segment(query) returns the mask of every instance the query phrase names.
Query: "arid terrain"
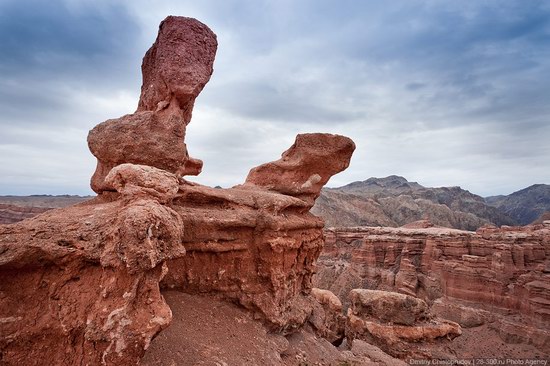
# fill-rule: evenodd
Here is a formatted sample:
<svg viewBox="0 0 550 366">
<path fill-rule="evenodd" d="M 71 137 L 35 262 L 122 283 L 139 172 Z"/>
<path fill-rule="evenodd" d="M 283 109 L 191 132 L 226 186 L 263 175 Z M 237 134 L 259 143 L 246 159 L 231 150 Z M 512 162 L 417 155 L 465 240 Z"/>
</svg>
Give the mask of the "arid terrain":
<svg viewBox="0 0 550 366">
<path fill-rule="evenodd" d="M 382 226 L 397 227 L 423 219 L 428 219 L 436 225 L 465 230 L 474 230 L 486 224 L 499 225 L 526 225 L 536 221 L 540 223 L 550 215 L 550 185 L 537 184 L 507 195 L 495 196 L 483 198 L 457 187 L 427 188 L 398 176 L 390 176 L 385 178 L 370 178 L 362 182 L 357 182 L 338 188 L 324 188 L 312 209 L 313 213 L 323 218 L 327 227 Z M 91 198 L 78 196 L 0 196 L 0 223 L 10 223 L 19 221 L 45 211 L 46 208 L 56 208 L 68 206 Z"/>
<path fill-rule="evenodd" d="M 484 198 L 458 187 L 446 187 L 434 188 L 424 187 L 415 182 L 408 182 L 404 177 L 390 176 L 385 178 L 370 178 L 361 182 L 355 182 L 339 188 L 325 188 L 313 209 L 313 213 L 324 218 L 328 227 L 377 226 L 386 226 L 397 227 L 426 218 L 436 225 L 465 230 L 474 230 L 486 224 L 500 225 L 527 225 L 534 221 L 547 211 L 550 211 L 550 185 L 537 184 L 506 196 L 500 196 Z"/>
<path fill-rule="evenodd" d="M 518 220 L 513 209 L 509 215 L 488 204 L 485 199 L 458 188 L 426 188 L 396 176 L 359 182 L 337 189 L 322 190 L 332 176 L 347 169 L 356 146 L 349 137 L 325 133 L 301 133 L 279 159 L 252 168 L 243 183 L 231 188 L 214 188 L 187 181 L 185 176 L 201 174 L 203 161 L 190 156 L 184 139 L 196 98 L 211 78 L 218 40 L 208 26 L 192 18 L 169 16 L 161 23 L 157 38 L 145 55 L 142 64 L 143 84 L 136 112 L 98 124 L 88 134 L 88 145 L 98 164 L 90 180 L 95 197 L 4 197 L 4 224 L 0 225 L 0 365 L 334 365 L 401 365 L 428 360 L 464 361 L 471 358 L 549 361 L 550 348 L 550 224 L 542 213 L 536 225 L 505 226 Z M 521 203 L 499 198 L 498 207 Z M 538 197 L 537 212 L 549 209 Z"/>
<path fill-rule="evenodd" d="M 0 196 L 0 224 L 7 224 L 14 223 L 47 211 L 51 209 L 64 207 L 76 204 L 92 198 L 93 197 L 73 196 L 62 196 L 40 195 L 33 196 Z"/>
<path fill-rule="evenodd" d="M 550 263 L 549 259 L 550 223 L 521 227 L 485 227 L 473 232 L 437 227 L 425 220 L 402 228 L 364 227 L 331 229 L 327 230 L 325 248 L 318 261 L 318 270 L 314 280 L 314 286 L 328 289 L 337 295 L 346 305 L 350 305 L 348 294 L 353 288 L 360 288 L 399 292 L 423 299 L 430 305 L 433 312 L 443 318 L 454 321 L 461 325 L 463 336 L 457 338 L 449 347 L 458 358 L 490 356 L 496 358 L 500 352 L 510 357 L 525 357 L 530 354 L 542 357 L 550 352 Z M 479 342 L 480 348 L 471 348 L 465 345 L 469 342 Z M 474 334 L 483 336 L 476 341 Z"/>
</svg>

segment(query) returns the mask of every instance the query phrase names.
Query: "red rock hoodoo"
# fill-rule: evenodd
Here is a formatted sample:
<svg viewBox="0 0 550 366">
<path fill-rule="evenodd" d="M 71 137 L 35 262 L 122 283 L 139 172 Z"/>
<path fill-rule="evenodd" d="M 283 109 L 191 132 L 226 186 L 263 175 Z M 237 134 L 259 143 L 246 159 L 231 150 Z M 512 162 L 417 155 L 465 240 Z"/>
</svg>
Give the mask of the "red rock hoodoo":
<svg viewBox="0 0 550 366">
<path fill-rule="evenodd" d="M 202 161 L 189 157 L 184 141 L 186 128 L 190 121 L 195 100 L 211 77 L 217 46 L 216 35 L 205 25 L 191 18 L 169 16 L 161 23 L 158 36 L 152 47 L 147 52 L 142 63 L 143 83 L 138 108 L 135 113 L 103 122 L 90 131 L 88 138 L 89 149 L 98 160 L 97 167 L 91 181 L 92 189 L 98 193 L 114 189 L 105 184 L 104 178 L 114 166 L 124 163 L 129 163 L 153 166 L 180 175 L 198 175 L 202 167 Z"/>
<path fill-rule="evenodd" d="M 315 261 L 323 247 L 323 221 L 308 212 L 322 187 L 329 178 L 347 167 L 355 146 L 349 138 L 327 134 L 298 135 L 295 143 L 279 161 L 266 164 L 252 170 L 245 184 L 229 189 L 216 189 L 187 182 L 180 176 L 200 173 L 202 161 L 189 157 L 184 139 L 195 99 L 211 77 L 217 44 L 215 34 L 202 23 L 190 18 L 168 17 L 161 23 L 158 38 L 143 59 L 143 84 L 138 108 L 135 113 L 101 123 L 89 132 L 88 144 L 98 163 L 90 185 L 99 195 L 93 200 L 68 208 L 53 210 L 29 220 L 0 228 L 0 363 L 10 365 L 40 365 L 45 360 L 54 365 L 132 365 L 138 363 L 154 336 L 171 322 L 172 313 L 161 294 L 161 287 L 192 293 L 205 293 L 236 302 L 251 310 L 272 329 L 286 333 L 303 324 L 320 305 L 310 291 Z M 330 329 L 318 329 L 328 334 Z"/>
</svg>

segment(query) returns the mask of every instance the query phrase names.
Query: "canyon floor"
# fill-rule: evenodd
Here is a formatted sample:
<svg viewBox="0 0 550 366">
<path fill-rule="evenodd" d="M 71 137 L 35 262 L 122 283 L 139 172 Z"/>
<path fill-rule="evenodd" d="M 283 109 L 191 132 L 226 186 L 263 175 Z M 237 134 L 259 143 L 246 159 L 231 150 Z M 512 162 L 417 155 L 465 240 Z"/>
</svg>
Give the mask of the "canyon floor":
<svg viewBox="0 0 550 366">
<path fill-rule="evenodd" d="M 237 306 L 209 296 L 190 295 L 175 291 L 167 291 L 162 293 L 173 312 L 174 319 L 169 327 L 153 340 L 140 364 L 147 366 L 205 365 L 211 366 L 228 365 L 246 365 L 287 366 L 324 365 L 328 366 L 363 365 L 404 365 L 405 363 L 386 354 L 374 346 L 356 339 L 354 347 L 344 344 L 337 348 L 322 338 L 316 336 L 310 331 L 304 330 L 287 337 L 276 334 L 270 334 L 262 324 L 254 320 L 250 314 Z M 487 325 L 462 330 L 462 335 L 440 350 L 442 354 L 453 355 L 450 359 L 459 360 L 483 359 L 522 360 L 533 359 L 550 361 L 549 356 L 533 346 L 520 343 L 508 343 L 501 339 L 498 333 Z"/>
</svg>

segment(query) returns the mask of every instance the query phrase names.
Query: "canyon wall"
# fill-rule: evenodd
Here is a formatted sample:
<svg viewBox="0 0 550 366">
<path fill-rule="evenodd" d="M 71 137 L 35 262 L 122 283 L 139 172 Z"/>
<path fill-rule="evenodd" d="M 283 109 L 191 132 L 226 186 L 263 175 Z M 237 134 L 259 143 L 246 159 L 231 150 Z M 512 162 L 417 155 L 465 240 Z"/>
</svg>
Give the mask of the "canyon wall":
<svg viewBox="0 0 550 366">
<path fill-rule="evenodd" d="M 331 290 L 346 304 L 350 290 L 354 288 L 376 289 L 400 292 L 424 299 L 441 315 L 466 327 L 490 323 L 505 340 L 530 344 L 550 352 L 550 255 L 550 223 L 521 227 L 483 227 L 474 232 L 432 227 L 428 222 L 419 222 L 415 226 L 398 228 L 368 227 L 326 229 L 326 244 L 319 259 L 317 273 L 314 278 L 314 286 Z"/>
</svg>

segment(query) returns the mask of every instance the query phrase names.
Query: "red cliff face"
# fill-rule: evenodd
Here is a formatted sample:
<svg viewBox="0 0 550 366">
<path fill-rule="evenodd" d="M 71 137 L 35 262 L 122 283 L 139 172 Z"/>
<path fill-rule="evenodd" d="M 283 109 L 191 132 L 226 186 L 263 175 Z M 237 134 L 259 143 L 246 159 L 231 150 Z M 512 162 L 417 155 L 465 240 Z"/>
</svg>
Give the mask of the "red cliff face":
<svg viewBox="0 0 550 366">
<path fill-rule="evenodd" d="M 503 338 L 515 337 L 519 341 L 532 344 L 544 350 L 550 350 L 550 333 L 547 328 L 550 321 L 550 228 L 547 224 L 522 227 L 482 227 L 476 233 L 442 228 L 390 228 L 370 227 L 327 230 L 325 247 L 320 257 L 318 272 L 314 279 L 315 286 L 329 289 L 345 300 L 350 288 L 386 289 L 424 298 L 449 319 L 457 321 L 465 327 L 490 322 Z M 489 318 L 483 309 L 493 312 Z M 508 323 L 519 325 L 514 327 Z"/>
<path fill-rule="evenodd" d="M 217 44 L 215 35 L 203 24 L 191 18 L 169 17 L 160 25 L 159 36 L 143 60 L 143 89 L 136 113 L 101 123 L 89 132 L 88 144 L 98 163 L 90 185 L 99 195 L 95 199 L 69 208 L 54 210 L 24 222 L 0 227 L 0 362 L 10 365 L 40 365 L 45 360 L 54 365 L 137 365 L 155 335 L 170 323 L 172 314 L 161 293 L 161 287 L 192 293 L 205 293 L 236 302 L 251 310 L 272 329 L 285 333 L 303 324 L 320 305 L 310 293 L 315 261 L 323 247 L 323 221 L 308 212 L 322 187 L 329 178 L 347 167 L 355 146 L 349 138 L 327 134 L 298 135 L 295 144 L 278 160 L 252 170 L 245 184 L 229 189 L 216 189 L 186 182 L 180 176 L 200 173 L 202 162 L 189 157 L 184 140 L 186 126 L 190 121 L 194 101 L 210 77 Z M 318 329 L 328 334 L 330 329 Z"/>
</svg>

